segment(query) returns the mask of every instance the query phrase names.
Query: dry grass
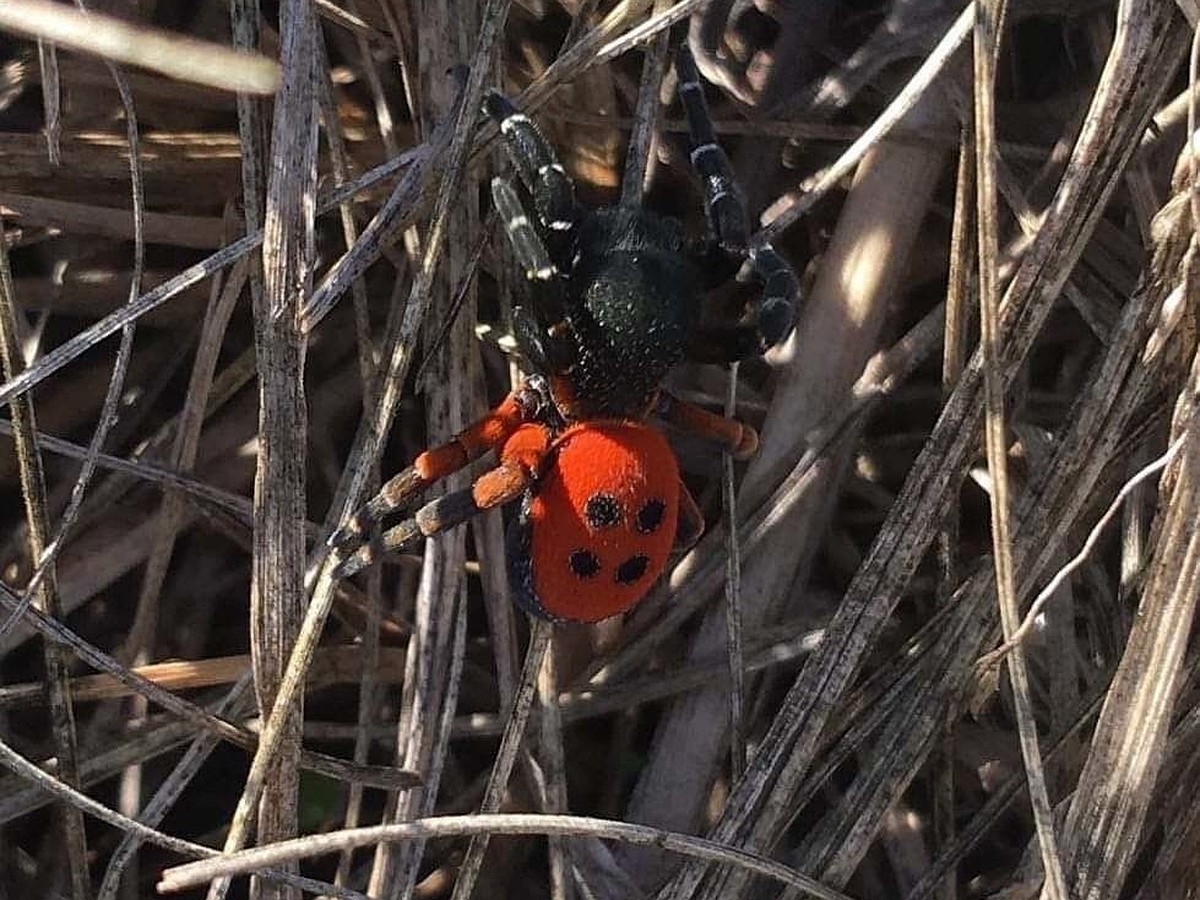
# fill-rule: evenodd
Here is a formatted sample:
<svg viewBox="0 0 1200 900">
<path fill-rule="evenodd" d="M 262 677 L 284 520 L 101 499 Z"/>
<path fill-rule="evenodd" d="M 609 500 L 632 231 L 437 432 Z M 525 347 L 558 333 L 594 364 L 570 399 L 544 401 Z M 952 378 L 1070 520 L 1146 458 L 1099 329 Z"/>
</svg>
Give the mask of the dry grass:
<svg viewBox="0 0 1200 900">
<path fill-rule="evenodd" d="M 724 899 L 751 896 L 1189 900 L 1200 896 L 1200 678 L 1193 622 L 1200 585 L 1200 443 L 1190 431 L 1200 384 L 1193 278 L 1200 191 L 1183 147 L 1194 127 L 1187 56 L 1196 4 L 1161 0 L 1018 0 L 960 7 L 931 0 L 879 4 L 541 0 L 463 4 L 350 0 L 259 11 L 250 0 L 161 9 L 172 21 L 98 22 L 56 6 L 8 0 L 0 25 L 64 45 L 10 39 L 0 79 L 0 401 L 3 585 L 0 589 L 0 897 L 151 897 L 158 883 L 199 896 L 514 897 Z M 324 537 L 422 446 L 458 431 L 506 390 L 516 370 L 495 339 L 521 289 L 484 189 L 503 158 L 477 115 L 482 90 L 497 83 L 539 118 L 590 203 L 647 202 L 704 229 L 673 102 L 670 44 L 693 46 L 718 123 L 762 230 L 808 276 L 800 324 L 786 346 L 728 372 L 689 363 L 670 376 L 671 388 L 716 410 L 729 402 L 762 432 L 761 453 L 745 467 L 682 437 L 676 447 L 710 530 L 628 619 L 590 628 L 531 625 L 513 609 L 504 575 L 503 517 L 494 512 L 347 583 L 333 581 Z"/>
</svg>

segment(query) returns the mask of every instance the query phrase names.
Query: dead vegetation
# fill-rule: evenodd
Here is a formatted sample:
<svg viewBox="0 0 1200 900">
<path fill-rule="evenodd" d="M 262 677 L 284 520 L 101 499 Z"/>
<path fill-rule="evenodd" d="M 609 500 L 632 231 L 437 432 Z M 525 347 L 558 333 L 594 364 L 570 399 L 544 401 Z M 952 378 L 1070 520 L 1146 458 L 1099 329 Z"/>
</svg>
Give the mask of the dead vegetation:
<svg viewBox="0 0 1200 900">
<path fill-rule="evenodd" d="M 1190 431 L 1200 382 L 1192 285 L 1198 190 L 1184 138 L 1196 129 L 1187 59 L 1198 7 L 1182 0 L 1018 0 L 1009 4 L 773 2 L 324 0 L 266 7 L 105 3 L 104 12 L 192 39 L 153 59 L 112 49 L 128 67 L 65 49 L 106 47 L 95 19 L 60 48 L 11 36 L 0 72 L 0 401 L 3 585 L 0 589 L 0 897 L 143 897 L 163 886 L 243 896 L 662 898 L 802 897 L 1188 900 L 1200 896 L 1200 692 L 1193 620 L 1200 584 L 1200 443 Z M 762 452 L 743 468 L 682 437 L 676 447 L 710 529 L 629 620 L 589 628 L 531 625 L 513 608 L 503 572 L 503 517 L 491 513 L 349 583 L 333 582 L 324 537 L 422 446 L 464 427 L 505 391 L 516 370 L 499 337 L 521 284 L 485 200 L 487 179 L 504 162 L 477 114 L 482 89 L 497 83 L 539 119 L 590 204 L 635 196 L 704 229 L 672 92 L 671 42 L 688 40 L 706 77 L 717 124 L 762 230 L 808 276 L 801 323 L 785 347 L 736 369 L 736 412 L 762 430 Z M 227 56 L 207 58 L 221 78 L 187 74 L 198 41 L 262 52 L 282 90 L 265 99 Z M 732 390 L 727 371 L 687 364 L 670 377 L 675 391 L 720 410 Z M 48 35 L 19 17 L 39 4 L 8 0 L 0 27 Z M 264 849 L 170 870 L 192 859 L 252 847 Z"/>
</svg>

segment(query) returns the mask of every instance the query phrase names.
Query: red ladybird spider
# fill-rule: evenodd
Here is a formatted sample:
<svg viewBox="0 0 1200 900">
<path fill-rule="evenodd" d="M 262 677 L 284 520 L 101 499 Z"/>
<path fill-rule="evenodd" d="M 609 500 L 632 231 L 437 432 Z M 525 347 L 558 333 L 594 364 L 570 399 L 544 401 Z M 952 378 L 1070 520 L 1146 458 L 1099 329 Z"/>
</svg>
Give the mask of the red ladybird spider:
<svg viewBox="0 0 1200 900">
<path fill-rule="evenodd" d="M 535 372 L 488 415 L 443 446 L 421 453 L 330 539 L 342 559 L 335 574 L 345 578 L 372 564 L 380 551 L 396 553 L 491 508 L 520 499 L 519 513 L 508 532 L 508 571 L 517 601 L 534 615 L 560 621 L 593 622 L 624 612 L 637 603 L 662 572 L 673 544 L 695 542 L 704 520 L 680 478 L 677 461 L 664 436 L 646 423 L 651 415 L 710 438 L 743 459 L 755 453 L 759 441 L 752 428 L 681 401 L 660 388 L 662 377 L 684 357 L 723 363 L 752 356 L 786 338 L 794 324 L 799 287 L 794 271 L 768 243 L 750 243 L 746 210 L 724 152 L 717 146 L 693 59 L 684 47 L 676 53 L 680 98 L 689 125 L 692 163 L 703 180 L 709 236 L 696 247 L 685 243 L 680 223 L 639 208 L 584 209 L 575 204 L 573 184 L 540 131 L 500 93 L 490 93 L 484 111 L 498 124 L 507 152 L 537 214 L 530 217 L 510 181 L 494 178 L 491 189 L 510 244 L 527 277 L 531 304 L 513 310 L 514 334 L 520 354 Z M 717 327 L 699 325 L 699 296 L 733 277 L 745 262 L 764 287 L 743 321 Z M 469 489 L 437 498 L 380 536 L 379 524 L 386 515 L 404 508 L 427 487 L 494 449 L 499 464 L 479 477 Z"/>
</svg>

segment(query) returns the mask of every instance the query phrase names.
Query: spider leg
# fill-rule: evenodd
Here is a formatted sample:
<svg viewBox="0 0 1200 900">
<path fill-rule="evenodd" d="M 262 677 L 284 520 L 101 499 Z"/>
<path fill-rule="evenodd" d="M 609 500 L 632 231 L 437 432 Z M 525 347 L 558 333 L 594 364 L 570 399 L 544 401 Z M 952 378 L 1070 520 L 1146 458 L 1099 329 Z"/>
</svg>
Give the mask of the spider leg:
<svg viewBox="0 0 1200 900">
<path fill-rule="evenodd" d="M 338 578 L 348 577 L 372 565 L 383 554 L 401 552 L 412 547 L 420 540 L 457 526 L 486 510 L 503 505 L 524 495 L 535 479 L 549 450 L 551 432 L 544 425 L 525 423 L 508 433 L 499 465 L 480 476 L 470 488 L 444 495 L 422 506 L 413 516 L 386 530 L 376 539 L 368 541 L 343 559 L 334 574 Z"/>
<path fill-rule="evenodd" d="M 503 464 L 481 476 L 472 487 L 439 497 L 420 508 L 415 515 L 386 530 L 375 540 L 368 541 L 342 560 L 335 572 L 335 578 L 347 578 L 369 567 L 385 554 L 402 552 L 416 545 L 420 540 L 450 529 L 472 518 L 485 510 L 502 505 L 523 495 L 530 483 L 531 476 L 521 468 Z"/>
<path fill-rule="evenodd" d="M 574 186 L 551 146 L 533 122 L 500 93 L 492 91 L 484 99 L 484 111 L 498 124 L 508 155 L 522 182 L 532 195 L 541 223 L 552 232 L 567 232 L 573 227 L 576 217 Z"/>
<path fill-rule="evenodd" d="M 791 266 L 768 241 L 751 245 L 748 254 L 752 268 L 762 281 L 763 289 L 755 311 L 757 329 L 766 348 L 783 341 L 790 333 L 795 323 L 800 291 L 799 280 Z"/>
<path fill-rule="evenodd" d="M 799 280 L 788 262 L 768 243 L 762 242 L 750 247 L 747 254 L 751 269 L 762 284 L 762 291 L 749 305 L 753 313 L 753 321 L 723 325 L 701 325 L 692 329 L 685 347 L 685 353 L 691 359 L 702 362 L 727 363 L 758 355 L 787 338 L 794 326 L 797 314 L 800 290 Z"/>
<path fill-rule="evenodd" d="M 566 372 L 576 359 L 576 346 L 572 334 L 564 319 L 549 325 L 524 306 L 515 306 L 512 313 L 513 334 L 519 353 L 535 371 L 553 376 Z M 539 308 L 535 298 L 534 308 Z"/>
<path fill-rule="evenodd" d="M 686 45 L 681 45 L 675 54 L 676 66 L 679 80 L 677 91 L 685 113 L 690 137 L 692 165 L 703 180 L 705 195 L 705 207 L 711 239 L 724 250 L 740 256 L 745 253 L 749 239 L 748 216 L 743 198 L 734 178 L 729 160 L 724 150 L 717 142 L 694 60 Z"/>
<path fill-rule="evenodd" d="M 654 412 L 659 418 L 675 426 L 712 441 L 729 450 L 737 460 L 748 459 L 757 452 L 759 441 L 755 430 L 739 420 L 715 414 L 681 399 L 664 390 L 659 392 Z"/>
<path fill-rule="evenodd" d="M 329 546 L 342 549 L 377 531 L 377 524 L 388 514 L 404 506 L 432 483 L 460 469 L 502 443 L 525 422 L 539 414 L 546 400 L 542 397 L 546 389 L 537 382 L 528 380 L 484 417 L 443 445 L 421 452 L 413 463 L 385 483 L 380 490 L 328 539 Z"/>
<path fill-rule="evenodd" d="M 575 359 L 575 348 L 568 328 L 563 325 L 565 316 L 561 277 L 540 236 L 530 221 L 512 185 L 506 179 L 494 178 L 491 184 L 494 203 L 503 221 L 507 238 L 524 272 L 531 294 L 533 311 L 520 305 L 513 310 L 513 331 L 521 355 L 538 371 L 552 373 L 564 372 Z"/>
<path fill-rule="evenodd" d="M 517 194 L 510 182 L 498 177 L 492 179 L 491 188 L 494 203 L 503 223 L 508 240 L 529 281 L 553 283 L 558 275 L 558 270 L 539 235 L 529 220 Z"/>
<path fill-rule="evenodd" d="M 799 294 L 799 282 L 792 268 L 769 243 L 752 241 L 749 235 L 748 216 L 743 198 L 734 178 L 728 158 L 717 142 L 694 60 L 685 44 L 675 53 L 679 78 L 678 93 L 686 115 L 691 143 L 691 162 L 704 182 L 706 214 L 710 233 L 710 244 L 702 261 L 702 270 L 719 273 L 734 271 L 732 260 L 748 259 L 752 270 L 763 285 L 761 297 L 754 302 L 754 323 L 722 327 L 702 327 L 697 329 L 687 349 L 688 355 L 700 361 L 729 362 L 759 354 L 786 338 L 794 325 Z"/>
<path fill-rule="evenodd" d="M 788 337 L 795 325 L 800 291 L 799 281 L 790 265 L 768 242 L 753 244 L 747 254 L 750 268 L 762 285 L 761 293 L 748 304 L 753 314 L 753 320 L 726 324 L 695 325 L 689 334 L 684 349 L 687 357 L 698 362 L 727 363 L 759 355 Z M 713 288 L 720 284 L 722 270 L 727 273 L 736 271 L 737 266 L 726 261 L 729 257 L 718 248 L 710 246 L 697 257 L 699 269 L 713 276 Z"/>
</svg>

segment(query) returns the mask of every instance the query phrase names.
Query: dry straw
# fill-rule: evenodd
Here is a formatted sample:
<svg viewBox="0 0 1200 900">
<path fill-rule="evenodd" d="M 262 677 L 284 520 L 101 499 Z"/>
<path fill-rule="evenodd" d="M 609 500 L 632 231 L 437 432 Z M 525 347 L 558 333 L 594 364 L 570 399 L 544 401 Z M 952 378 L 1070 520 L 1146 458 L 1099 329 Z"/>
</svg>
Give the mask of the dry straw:
<svg viewBox="0 0 1200 900">
<path fill-rule="evenodd" d="M 974 894 L 1060 898 L 1183 898 L 1200 879 L 1200 688 L 1195 635 L 1197 508 L 1195 249 L 1194 85 L 1193 5 L 1147 0 L 751 4 L 720 0 L 450 4 L 350 0 L 286 3 L 276 21 L 251 0 L 192 4 L 172 33 L 63 4 L 0 1 L 0 29 L 29 36 L 0 67 L 0 287 L 2 552 L 0 734 L 0 889 L 14 896 L 124 897 L 205 884 L 215 898 L 248 873 L 255 897 L 523 896 L 729 900 L 758 895 L 952 900 Z M 482 90 L 498 85 L 545 128 L 587 200 L 670 208 L 696 237 L 705 227 L 673 104 L 671 46 L 687 40 L 760 231 L 807 274 L 801 323 L 785 347 L 729 371 L 689 363 L 670 375 L 671 390 L 757 426 L 762 452 L 746 467 L 681 438 L 675 446 L 710 529 L 627 620 L 585 629 L 530 623 L 510 604 L 502 516 L 494 512 L 347 582 L 335 580 L 325 537 L 421 447 L 450 436 L 510 388 L 517 366 L 498 351 L 522 287 L 481 187 L 507 164 L 478 108 Z M 705 314 L 736 313 L 744 295 L 732 291 Z"/>
</svg>

